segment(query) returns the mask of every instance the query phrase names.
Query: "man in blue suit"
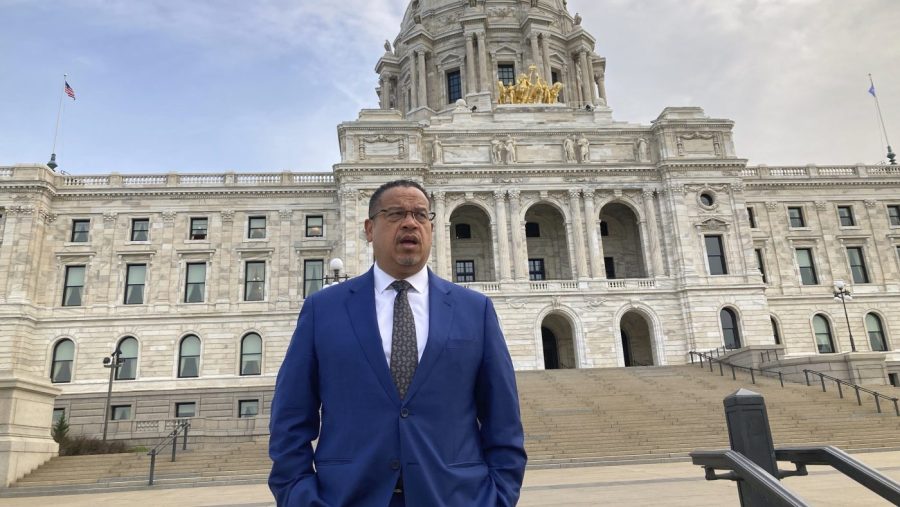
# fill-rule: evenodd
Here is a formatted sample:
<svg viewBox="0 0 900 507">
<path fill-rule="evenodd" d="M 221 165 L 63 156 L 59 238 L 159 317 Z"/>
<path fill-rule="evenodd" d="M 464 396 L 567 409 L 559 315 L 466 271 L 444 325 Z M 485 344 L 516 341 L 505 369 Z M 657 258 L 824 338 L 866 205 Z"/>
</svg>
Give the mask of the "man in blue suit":
<svg viewBox="0 0 900 507">
<path fill-rule="evenodd" d="M 358 507 L 514 506 L 518 501 L 526 460 L 513 366 L 491 301 L 482 295 L 438 278 L 425 267 L 432 246 L 433 218 L 425 189 L 413 181 L 399 180 L 383 184 L 371 198 L 364 232 L 373 246 L 375 265 L 365 274 L 307 297 L 278 377 L 271 412 L 270 456 L 274 465 L 268 482 L 279 506 Z"/>
</svg>

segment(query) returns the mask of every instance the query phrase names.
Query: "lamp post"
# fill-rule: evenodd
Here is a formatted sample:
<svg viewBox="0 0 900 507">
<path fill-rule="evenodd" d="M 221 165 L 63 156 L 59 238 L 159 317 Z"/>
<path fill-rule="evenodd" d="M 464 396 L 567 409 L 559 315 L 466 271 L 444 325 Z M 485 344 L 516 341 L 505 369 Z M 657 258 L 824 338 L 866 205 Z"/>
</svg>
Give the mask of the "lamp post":
<svg viewBox="0 0 900 507">
<path fill-rule="evenodd" d="M 108 427 L 110 416 L 110 410 L 111 396 L 114 377 L 117 370 L 124 362 L 120 357 L 121 351 L 117 348 L 110 356 L 103 358 L 103 366 L 111 371 L 110 372 L 108 390 L 104 415 L 103 438 L 104 443 L 107 439 Z"/>
<path fill-rule="evenodd" d="M 344 268 L 343 261 L 339 258 L 335 258 L 330 261 L 329 266 L 333 274 L 331 277 L 327 276 L 323 276 L 323 287 L 325 287 L 345 281 L 350 278 L 348 274 L 341 275 L 340 273 Z"/>
<path fill-rule="evenodd" d="M 834 300 L 842 303 L 843 308 L 848 329 L 852 352 L 856 352 L 856 346 L 853 337 L 846 305 L 847 300 L 852 300 L 851 292 L 847 289 L 844 280 L 835 280 L 834 285 Z"/>
</svg>

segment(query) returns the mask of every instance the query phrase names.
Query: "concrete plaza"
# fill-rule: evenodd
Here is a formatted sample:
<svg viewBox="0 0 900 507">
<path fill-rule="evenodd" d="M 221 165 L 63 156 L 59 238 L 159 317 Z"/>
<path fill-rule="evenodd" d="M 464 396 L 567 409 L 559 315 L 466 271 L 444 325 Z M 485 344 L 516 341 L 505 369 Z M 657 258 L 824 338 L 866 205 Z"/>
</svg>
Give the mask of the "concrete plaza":
<svg viewBox="0 0 900 507">
<path fill-rule="evenodd" d="M 683 462 L 677 463 L 632 465 L 533 470 L 527 472 L 520 505 L 524 507 L 551 506 L 637 506 L 716 507 L 739 506 L 735 484 L 724 481 L 707 482 L 701 468 Z M 275 504 L 265 484 L 163 489 L 144 489 L 135 491 L 47 497 L 10 498 L 0 499 L 0 507 L 42 507 L 50 504 L 71 507 L 94 507 L 98 505 L 127 505 L 134 507 L 165 505 L 171 507 L 269 507 Z M 865 507 L 886 506 L 890 504 L 841 474 L 827 467 L 810 467 L 810 476 L 785 479 L 784 484 L 815 507 Z M 900 482 L 900 452 L 880 452 L 855 455 L 858 459 Z"/>
</svg>

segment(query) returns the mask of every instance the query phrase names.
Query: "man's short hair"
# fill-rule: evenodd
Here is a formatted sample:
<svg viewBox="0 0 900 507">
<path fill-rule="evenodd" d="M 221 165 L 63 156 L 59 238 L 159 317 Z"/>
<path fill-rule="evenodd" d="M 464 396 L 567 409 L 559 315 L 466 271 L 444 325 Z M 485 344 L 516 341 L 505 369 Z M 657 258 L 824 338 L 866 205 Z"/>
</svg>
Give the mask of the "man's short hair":
<svg viewBox="0 0 900 507">
<path fill-rule="evenodd" d="M 387 190 L 398 187 L 415 188 L 422 192 L 426 199 L 429 199 L 428 193 L 420 183 L 412 180 L 401 179 L 385 183 L 376 189 L 369 201 L 368 215 L 370 218 L 379 211 L 379 206 L 381 197 Z"/>
</svg>

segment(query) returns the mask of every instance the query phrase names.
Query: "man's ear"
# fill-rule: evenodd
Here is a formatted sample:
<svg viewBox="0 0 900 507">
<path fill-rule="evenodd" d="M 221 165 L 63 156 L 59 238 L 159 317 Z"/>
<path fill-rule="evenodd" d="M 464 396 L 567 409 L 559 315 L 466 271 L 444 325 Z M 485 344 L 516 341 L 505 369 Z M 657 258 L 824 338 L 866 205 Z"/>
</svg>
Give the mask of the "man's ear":
<svg viewBox="0 0 900 507">
<path fill-rule="evenodd" d="M 366 236 L 366 240 L 370 243 L 373 242 L 373 232 L 374 224 L 371 219 L 366 219 L 364 223 L 364 228 Z"/>
</svg>

